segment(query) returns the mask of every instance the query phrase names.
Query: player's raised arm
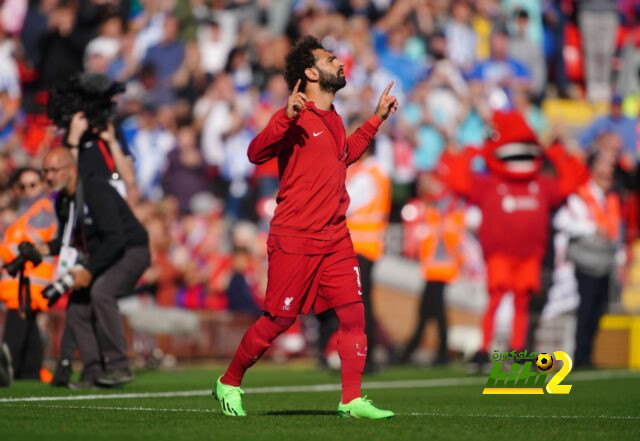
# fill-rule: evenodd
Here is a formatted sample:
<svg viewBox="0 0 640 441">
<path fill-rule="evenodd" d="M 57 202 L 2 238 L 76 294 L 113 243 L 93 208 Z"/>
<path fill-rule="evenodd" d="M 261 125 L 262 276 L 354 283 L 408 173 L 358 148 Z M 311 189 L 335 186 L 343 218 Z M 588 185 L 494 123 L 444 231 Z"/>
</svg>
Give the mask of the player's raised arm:
<svg viewBox="0 0 640 441">
<path fill-rule="evenodd" d="M 347 152 L 346 163 L 350 164 L 358 160 L 372 141 L 381 123 L 388 118 L 389 115 L 397 110 L 398 106 L 398 101 L 396 97 L 388 94 L 395 83 L 391 81 L 384 90 L 380 97 L 379 101 L 374 114 L 371 118 L 356 130 L 347 140 Z"/>
<path fill-rule="evenodd" d="M 249 159 L 252 163 L 259 164 L 266 162 L 277 155 L 280 147 L 284 144 L 287 131 L 299 116 L 306 104 L 307 98 L 304 93 L 298 91 L 302 80 L 298 80 L 291 94 L 288 99 L 286 107 L 281 109 L 273 115 L 266 127 L 253 139 L 249 146 L 247 154 Z"/>
<path fill-rule="evenodd" d="M 380 97 L 375 113 L 382 121 L 386 120 L 391 113 L 396 113 L 398 106 L 398 101 L 396 97 L 389 94 L 395 82 L 391 81 L 384 90 Z"/>
</svg>

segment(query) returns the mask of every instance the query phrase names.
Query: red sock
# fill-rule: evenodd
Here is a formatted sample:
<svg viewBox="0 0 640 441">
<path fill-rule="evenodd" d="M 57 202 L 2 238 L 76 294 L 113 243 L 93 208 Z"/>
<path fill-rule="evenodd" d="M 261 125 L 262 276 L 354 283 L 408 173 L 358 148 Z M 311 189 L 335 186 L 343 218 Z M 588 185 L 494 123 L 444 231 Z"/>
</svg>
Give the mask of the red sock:
<svg viewBox="0 0 640 441">
<path fill-rule="evenodd" d="M 249 328 L 243 337 L 231 362 L 221 380 L 222 384 L 233 386 L 240 386 L 244 375 L 247 369 L 253 365 L 264 353 L 269 347 L 275 338 L 290 327 L 295 321 L 296 317 L 279 317 L 271 318 L 267 316 L 262 316 Z"/>
<path fill-rule="evenodd" d="M 367 338 L 365 333 L 364 308 L 363 303 L 352 303 L 350 304 L 341 306 L 335 309 L 339 321 L 338 340 L 338 353 L 341 361 L 342 381 L 342 403 L 346 404 L 356 398 L 361 397 L 361 377 L 364 370 L 367 352 Z"/>
</svg>

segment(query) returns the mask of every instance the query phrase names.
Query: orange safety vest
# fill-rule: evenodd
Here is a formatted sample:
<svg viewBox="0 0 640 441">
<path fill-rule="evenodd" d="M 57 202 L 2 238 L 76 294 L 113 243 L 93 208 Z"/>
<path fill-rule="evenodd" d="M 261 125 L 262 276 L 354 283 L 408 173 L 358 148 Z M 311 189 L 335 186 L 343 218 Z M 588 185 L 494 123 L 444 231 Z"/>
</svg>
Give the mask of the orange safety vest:
<svg viewBox="0 0 640 441">
<path fill-rule="evenodd" d="M 616 241 L 620 240 L 620 227 L 622 220 L 620 199 L 616 193 L 610 192 L 606 195 L 604 207 L 600 205 L 592 193 L 589 184 L 581 186 L 576 193 L 585 201 L 591 216 L 600 230 L 606 231 L 611 240 Z"/>
<path fill-rule="evenodd" d="M 376 187 L 375 196 L 368 204 L 358 209 L 347 217 L 347 226 L 350 232 L 355 252 L 372 261 L 377 261 L 382 255 L 384 251 L 384 234 L 386 230 L 391 206 L 391 181 L 374 159 L 370 158 L 364 161 L 359 161 L 348 169 L 347 181 L 354 178 L 361 173 L 365 173 L 369 175 Z"/>
<path fill-rule="evenodd" d="M 427 206 L 424 212 L 423 223 L 418 234 L 420 241 L 419 251 L 423 277 L 429 281 L 449 282 L 456 278 L 463 262 L 461 246 L 465 233 L 465 214 L 462 209 L 453 207 L 442 210 L 432 206 Z"/>
<path fill-rule="evenodd" d="M 0 246 L 0 257 L 5 264 L 16 258 L 18 254 L 18 245 L 24 241 L 33 243 L 40 242 L 47 242 L 53 240 L 57 231 L 57 224 L 52 203 L 48 198 L 42 197 L 33 204 L 12 224 L 6 230 Z M 43 256 L 41 263 L 35 268 L 31 262 L 25 263 L 25 276 L 29 276 L 31 289 L 31 309 L 36 310 L 46 311 L 48 308 L 46 299 L 42 297 L 41 293 L 45 286 L 53 281 L 55 273 L 54 258 L 50 256 Z M 5 302 L 8 309 L 19 309 L 18 291 L 19 287 L 18 277 L 13 278 L 4 271 L 0 283 L 0 301 Z M 47 226 L 34 226 L 30 221 L 41 215 L 47 215 L 52 220 Z"/>
</svg>

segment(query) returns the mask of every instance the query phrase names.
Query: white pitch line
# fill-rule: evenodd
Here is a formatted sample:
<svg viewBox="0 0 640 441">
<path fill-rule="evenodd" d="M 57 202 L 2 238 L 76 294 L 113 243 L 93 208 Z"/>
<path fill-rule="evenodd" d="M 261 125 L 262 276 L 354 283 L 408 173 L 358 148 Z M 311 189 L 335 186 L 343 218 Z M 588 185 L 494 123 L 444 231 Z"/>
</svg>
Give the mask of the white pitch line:
<svg viewBox="0 0 640 441">
<path fill-rule="evenodd" d="M 178 412 L 197 413 L 218 413 L 212 409 L 175 408 L 163 408 L 143 407 L 133 406 L 135 407 L 117 406 L 89 406 L 67 405 L 30 404 L 22 404 L 11 407 L 37 408 L 58 409 L 90 410 L 130 411 L 153 412 L 169 412 L 174 413 Z"/>
<path fill-rule="evenodd" d="M 555 419 L 580 419 L 595 418 L 604 419 L 633 420 L 640 419 L 640 416 L 592 415 L 594 416 L 584 415 L 516 415 L 494 414 L 454 414 L 438 413 L 434 412 L 430 413 L 418 413 L 396 414 L 398 416 L 420 416 L 443 417 L 493 418 L 532 418 Z M 88 406 L 32 404 L 22 404 L 17 407 L 57 409 L 91 410 L 151 412 L 188 413 L 195 413 L 218 414 L 217 410 L 209 409 L 179 408 L 163 408 L 141 407 L 107 406 Z M 265 416 L 265 413 L 257 413 L 250 416 Z"/>
<path fill-rule="evenodd" d="M 0 403 L 35 402 L 62 401 L 103 400 L 114 399 L 161 398 L 208 396 L 212 394 L 212 389 L 203 389 L 199 390 L 138 393 L 122 393 L 57 396 L 0 398 Z M 365 389 L 394 389 L 417 388 L 449 387 L 456 386 L 481 385 L 486 383 L 487 379 L 478 377 L 470 378 L 450 378 L 415 380 L 385 381 L 364 382 L 362 386 Z M 337 391 L 341 390 L 341 384 L 318 384 L 314 385 L 282 386 L 244 388 L 245 392 L 253 394 L 284 393 L 323 392 Z M 625 371 L 595 371 L 593 372 L 581 372 L 569 375 L 565 381 L 568 385 L 573 381 L 588 381 L 606 379 L 640 378 L 640 373 Z"/>
<path fill-rule="evenodd" d="M 595 415 L 591 416 L 587 415 L 515 415 L 493 414 L 453 414 L 431 413 L 410 413 L 401 415 L 406 416 L 432 416 L 436 417 L 440 416 L 445 417 L 469 417 L 498 418 L 532 418 L 555 419 L 581 419 L 590 418 L 613 419 L 632 419 L 630 420 L 640 419 L 640 416 L 627 416 L 605 415 Z"/>
</svg>

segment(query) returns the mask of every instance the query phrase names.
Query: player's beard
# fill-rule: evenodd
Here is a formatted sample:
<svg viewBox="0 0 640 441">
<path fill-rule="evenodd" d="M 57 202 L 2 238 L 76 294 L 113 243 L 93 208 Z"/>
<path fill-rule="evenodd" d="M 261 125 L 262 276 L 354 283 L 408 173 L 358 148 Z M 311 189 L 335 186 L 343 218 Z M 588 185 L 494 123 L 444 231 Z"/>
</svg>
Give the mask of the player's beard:
<svg viewBox="0 0 640 441">
<path fill-rule="evenodd" d="M 326 72 L 318 68 L 319 75 L 319 79 L 318 83 L 321 89 L 321 90 L 335 94 L 339 90 L 346 86 L 346 78 L 344 75 L 342 70 L 340 70 L 334 75 Z"/>
</svg>

